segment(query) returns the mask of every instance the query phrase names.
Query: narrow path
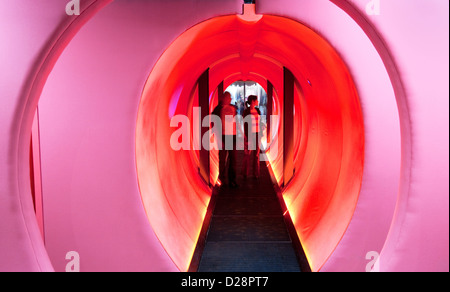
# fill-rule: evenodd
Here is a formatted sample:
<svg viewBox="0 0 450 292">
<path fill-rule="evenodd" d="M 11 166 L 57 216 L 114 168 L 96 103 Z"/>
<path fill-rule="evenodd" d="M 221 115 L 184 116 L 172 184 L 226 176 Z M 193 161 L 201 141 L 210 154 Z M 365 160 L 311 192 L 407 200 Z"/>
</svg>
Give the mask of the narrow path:
<svg viewBox="0 0 450 292">
<path fill-rule="evenodd" d="M 238 175 L 239 188 L 235 189 L 223 185 L 217 195 L 213 212 L 198 270 L 200 272 L 301 272 L 294 247 L 287 229 L 276 191 L 272 183 L 269 172 L 265 164 L 261 162 L 261 175 L 258 180 L 252 177 L 245 179 Z M 240 172 L 243 153 L 239 150 L 238 159 L 238 174 Z"/>
</svg>

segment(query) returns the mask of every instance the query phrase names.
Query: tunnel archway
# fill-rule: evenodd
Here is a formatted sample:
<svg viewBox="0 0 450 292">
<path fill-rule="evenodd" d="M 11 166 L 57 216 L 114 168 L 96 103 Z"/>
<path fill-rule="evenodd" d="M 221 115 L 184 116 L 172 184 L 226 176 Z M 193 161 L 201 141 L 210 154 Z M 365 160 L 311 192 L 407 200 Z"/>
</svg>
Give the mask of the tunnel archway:
<svg viewBox="0 0 450 292">
<path fill-rule="evenodd" d="M 283 190 L 283 197 L 313 270 L 318 270 L 337 246 L 351 219 L 357 202 L 362 179 L 364 160 L 364 124 L 357 92 L 348 69 L 332 46 L 318 34 L 303 24 L 287 18 L 267 15 L 255 15 L 250 12 L 240 16 L 233 15 L 214 18 L 196 25 L 178 37 L 160 58 L 150 74 L 142 94 L 137 122 L 136 139 L 136 157 L 138 176 L 142 199 L 149 221 L 162 244 L 180 270 L 187 270 L 196 244 L 211 195 L 211 189 L 198 175 L 198 167 L 187 150 L 175 151 L 171 149 L 169 142 L 174 129 L 170 127 L 170 113 L 189 116 L 198 77 L 209 68 L 211 94 L 222 81 L 227 85 L 237 80 L 271 81 L 279 103 L 283 101 L 283 67 L 290 68 L 296 79 L 295 102 L 296 112 L 295 119 L 297 135 L 295 167 L 297 171 L 295 177 Z M 281 178 L 280 156 L 283 151 L 278 151 L 277 157 L 270 157 L 270 165 L 276 177 Z"/>
</svg>

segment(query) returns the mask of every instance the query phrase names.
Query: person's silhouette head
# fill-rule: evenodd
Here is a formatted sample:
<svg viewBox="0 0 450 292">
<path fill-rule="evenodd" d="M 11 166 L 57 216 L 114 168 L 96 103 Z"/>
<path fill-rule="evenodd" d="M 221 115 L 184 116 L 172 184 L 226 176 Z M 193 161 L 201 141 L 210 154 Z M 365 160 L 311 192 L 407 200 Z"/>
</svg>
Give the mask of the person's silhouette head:
<svg viewBox="0 0 450 292">
<path fill-rule="evenodd" d="M 223 98 L 223 103 L 221 104 L 226 105 L 227 105 L 231 104 L 232 100 L 231 95 L 229 92 L 225 92 Z"/>
<path fill-rule="evenodd" d="M 252 96 L 249 96 L 246 103 L 248 105 L 246 106 L 250 108 L 254 107 L 253 108 L 257 106 L 258 106 L 258 97 L 254 95 L 250 95 Z"/>
</svg>

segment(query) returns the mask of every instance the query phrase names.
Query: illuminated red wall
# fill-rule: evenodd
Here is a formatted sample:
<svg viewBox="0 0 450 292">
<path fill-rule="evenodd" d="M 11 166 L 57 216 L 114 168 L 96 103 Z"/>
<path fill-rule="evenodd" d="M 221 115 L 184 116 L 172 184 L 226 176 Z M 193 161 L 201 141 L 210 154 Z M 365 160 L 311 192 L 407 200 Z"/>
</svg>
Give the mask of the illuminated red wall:
<svg viewBox="0 0 450 292">
<path fill-rule="evenodd" d="M 176 107 L 175 115 L 190 115 L 192 108 L 187 106 L 185 100 L 191 99 L 198 77 L 209 67 L 212 78 L 210 90 L 214 91 L 220 81 L 235 75 L 235 79 L 252 80 L 252 76 L 263 76 L 262 85 L 269 80 L 274 84 L 280 100 L 283 95 L 283 65 L 293 70 L 304 93 L 297 94 L 296 120 L 304 121 L 304 130 L 298 134 L 296 169 L 297 176 L 284 192 L 284 196 L 299 235 L 314 269 L 318 270 L 337 244 L 348 226 L 357 201 L 362 177 L 364 153 L 364 127 L 357 93 L 347 69 L 329 44 L 307 27 L 285 18 L 266 16 L 253 19 L 236 16 L 216 18 L 193 27 L 177 39 L 165 52 L 153 70 L 145 88 L 138 118 L 137 141 L 137 154 L 138 174 L 144 203 L 152 226 L 168 252 L 182 268 L 186 268 L 196 243 L 208 203 L 210 192 L 197 174 L 198 164 L 189 158 L 191 151 L 172 151 L 169 141 L 175 129 L 170 127 L 169 105 L 173 104 L 172 98 L 184 105 Z M 282 172 L 282 155 L 282 147 L 277 156 L 272 158 L 273 171 L 278 178 Z M 161 184 L 161 192 L 155 192 L 154 186 Z M 173 218 L 163 222 L 159 218 Z M 178 171 L 173 171 L 176 164 Z"/>
</svg>

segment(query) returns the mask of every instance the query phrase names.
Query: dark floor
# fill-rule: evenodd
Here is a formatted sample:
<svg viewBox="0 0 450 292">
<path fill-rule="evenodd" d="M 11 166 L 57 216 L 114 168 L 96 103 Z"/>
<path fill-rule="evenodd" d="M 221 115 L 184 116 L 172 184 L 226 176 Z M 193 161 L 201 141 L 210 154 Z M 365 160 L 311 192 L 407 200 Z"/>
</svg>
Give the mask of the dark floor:
<svg viewBox="0 0 450 292">
<path fill-rule="evenodd" d="M 219 191 L 205 243 L 198 270 L 200 272 L 300 272 L 300 268 L 293 245 L 283 218 L 282 211 L 268 170 L 265 163 L 261 163 L 261 172 L 259 180 L 252 177 L 245 179 L 239 175 L 238 180 L 239 188 L 234 189 L 224 185 Z M 243 153 L 239 151 L 238 160 L 238 173 L 240 173 Z"/>
</svg>

